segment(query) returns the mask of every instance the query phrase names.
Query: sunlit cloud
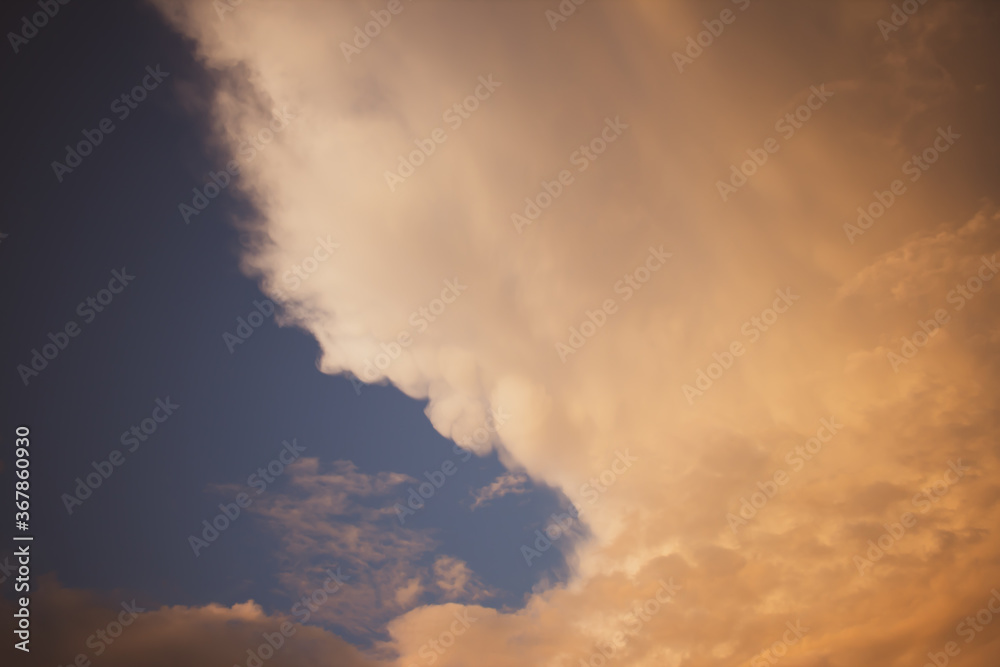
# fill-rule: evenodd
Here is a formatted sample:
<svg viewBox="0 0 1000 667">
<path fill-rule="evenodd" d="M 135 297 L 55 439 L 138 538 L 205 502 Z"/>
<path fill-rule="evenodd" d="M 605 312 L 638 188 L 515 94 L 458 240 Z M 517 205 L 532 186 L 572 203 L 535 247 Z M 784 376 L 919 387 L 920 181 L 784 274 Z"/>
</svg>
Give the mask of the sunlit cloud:
<svg viewBox="0 0 1000 667">
<path fill-rule="evenodd" d="M 996 284 L 981 274 L 974 295 L 957 297 L 998 249 L 995 183 L 988 178 L 983 120 L 961 106 L 990 71 L 961 47 L 986 42 L 993 10 L 974 3 L 928 4 L 885 40 L 877 25 L 886 8 L 864 3 L 732 3 L 735 18 L 679 73 L 674 56 L 721 14 L 698 3 L 585 3 L 554 26 L 537 3 L 408 3 L 348 63 L 340 44 L 372 19 L 368 9 L 340 3 L 245 3 L 220 22 L 206 3 L 160 2 L 209 67 L 223 71 L 213 109 L 216 138 L 228 148 L 284 104 L 298 116 L 241 175 L 239 187 L 259 210 L 260 220 L 239 223 L 254 241 L 243 257 L 244 268 L 275 299 L 283 272 L 329 234 L 340 243 L 339 253 L 283 299 L 280 321 L 309 331 L 321 345 L 320 370 L 393 385 L 427 402 L 427 418 L 443 436 L 466 443 L 500 405 L 514 416 L 487 441 L 513 473 L 480 490 L 469 510 L 522 487 L 523 479 L 550 486 L 581 512 L 589 539 L 558 541 L 572 567 L 568 580 L 538 586 L 518 608 L 490 609 L 467 565 L 445 554 L 414 566 L 437 549 L 430 535 L 397 523 L 388 490 L 408 480 L 391 471 L 363 476 L 348 463 L 296 463 L 295 492 L 260 505 L 283 541 L 282 583 L 297 594 L 312 588 L 326 563 L 344 563 L 357 579 L 319 614 L 336 628 L 385 634 L 372 655 L 400 664 L 565 665 L 587 664 L 610 640 L 622 665 L 730 665 L 780 655 L 784 665 L 916 664 L 957 637 L 956 624 L 985 604 L 998 580 L 995 408 L 998 331 Z M 961 648 L 968 665 L 993 665 L 998 624 Z M 960 459 L 969 471 L 926 508 L 915 501 Z M 948 126 L 961 135 L 926 168 L 908 169 Z M 948 315 L 912 356 L 902 348 L 940 308 Z M 892 542 L 862 575 L 854 559 L 889 530 Z M 844 233 L 875 200 L 885 209 L 857 238 Z M 897 539 L 892 534 L 905 511 L 917 517 Z M 753 520 L 732 530 L 745 499 Z M 457 104 L 467 116 L 457 128 L 447 119 Z M 662 601 L 656 595 L 673 579 L 681 587 Z M 695 402 L 683 389 L 705 375 Z"/>
<path fill-rule="evenodd" d="M 485 505 L 499 498 L 512 494 L 522 494 L 527 492 L 527 478 L 524 474 L 508 472 L 500 476 L 490 484 L 476 492 L 471 508 L 473 510 Z"/>
</svg>

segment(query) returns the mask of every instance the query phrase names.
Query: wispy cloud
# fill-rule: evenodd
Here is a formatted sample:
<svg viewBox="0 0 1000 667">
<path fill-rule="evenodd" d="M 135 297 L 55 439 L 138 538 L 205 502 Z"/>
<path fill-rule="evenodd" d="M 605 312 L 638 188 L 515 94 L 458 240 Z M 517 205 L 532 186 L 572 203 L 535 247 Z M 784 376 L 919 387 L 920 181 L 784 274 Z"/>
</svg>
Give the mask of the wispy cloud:
<svg viewBox="0 0 1000 667">
<path fill-rule="evenodd" d="M 522 494 L 528 491 L 527 483 L 529 479 L 523 473 L 507 472 L 500 476 L 490 484 L 474 492 L 474 500 L 471 506 L 472 511 L 492 501 L 510 494 Z"/>
<path fill-rule="evenodd" d="M 438 545 L 429 532 L 400 527 L 389 502 L 400 486 L 415 481 L 407 476 L 388 472 L 366 475 L 349 462 L 338 461 L 323 467 L 316 458 L 305 458 L 287 468 L 293 487 L 285 493 L 276 492 L 263 497 L 250 509 L 267 520 L 269 528 L 282 540 L 276 555 L 281 568 L 279 578 L 292 600 L 317 588 L 333 569 L 349 577 L 348 582 L 311 614 L 311 622 L 348 631 L 355 636 L 371 639 L 382 634 L 390 619 L 421 604 L 437 600 L 473 602 L 484 597 L 488 590 L 460 558 L 434 554 Z"/>
</svg>

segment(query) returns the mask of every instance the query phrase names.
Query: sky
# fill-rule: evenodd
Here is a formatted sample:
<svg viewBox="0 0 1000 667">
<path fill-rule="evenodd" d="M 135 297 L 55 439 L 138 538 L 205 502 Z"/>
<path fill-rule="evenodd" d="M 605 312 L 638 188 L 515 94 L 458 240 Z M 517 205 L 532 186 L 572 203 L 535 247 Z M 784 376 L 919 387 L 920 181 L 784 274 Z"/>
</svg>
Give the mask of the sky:
<svg viewBox="0 0 1000 667">
<path fill-rule="evenodd" d="M 751 0 L 314 1 L 201 0 L 51 4 L 44 1 L 5 7 L 4 126 L 7 135 L 0 253 L 6 332 L 1 479 L 13 491 L 22 426 L 30 431 L 30 526 L 8 532 L 30 536 L 30 653 L 5 644 L 11 664 L 67 665 L 630 666 L 994 666 L 1000 656 L 1000 487 L 997 483 L 998 248 L 997 6 L 970 0 L 796 2 Z M 3 618 L 20 608 L 13 539 L 0 548 Z"/>
</svg>

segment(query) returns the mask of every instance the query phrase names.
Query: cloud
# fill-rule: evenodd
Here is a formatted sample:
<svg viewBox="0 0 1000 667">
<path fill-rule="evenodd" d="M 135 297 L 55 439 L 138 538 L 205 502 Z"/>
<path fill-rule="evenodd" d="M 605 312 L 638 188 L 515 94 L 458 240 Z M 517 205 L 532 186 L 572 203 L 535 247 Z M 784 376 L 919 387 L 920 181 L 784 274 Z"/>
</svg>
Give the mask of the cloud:
<svg viewBox="0 0 1000 667">
<path fill-rule="evenodd" d="M 352 463 L 338 460 L 322 467 L 317 458 L 303 458 L 286 468 L 292 485 L 287 492 L 274 491 L 256 501 L 250 510 L 265 519 L 267 527 L 283 544 L 277 556 L 281 570 L 280 579 L 291 601 L 308 598 L 337 572 L 347 581 L 316 604 L 291 607 L 292 613 L 310 611 L 308 622 L 338 629 L 369 641 L 382 635 L 389 620 L 430 600 L 475 602 L 489 595 L 487 589 L 461 559 L 434 554 L 438 543 L 428 533 L 400 526 L 393 504 L 401 496 L 400 485 L 416 482 L 410 477 L 389 471 L 370 475 L 358 471 Z"/>
<path fill-rule="evenodd" d="M 474 502 L 472 503 L 471 508 L 473 510 L 503 496 L 510 494 L 522 494 L 528 491 L 526 484 L 528 480 L 526 475 L 519 473 L 507 472 L 500 476 L 490 484 L 475 492 Z"/>
<path fill-rule="evenodd" d="M 436 579 L 435 584 L 443 593 L 444 599 L 448 601 L 475 601 L 489 596 L 489 592 L 482 585 L 464 562 L 453 557 L 447 556 L 440 556 L 435 560 L 433 568 Z"/>
<path fill-rule="evenodd" d="M 355 549 L 374 561 L 371 588 L 385 594 L 352 600 L 365 623 L 385 623 L 400 665 L 421 664 L 428 649 L 439 665 L 577 664 L 617 630 L 631 608 L 673 575 L 685 587 L 620 648 L 621 664 L 720 665 L 751 661 L 800 620 L 811 630 L 788 650 L 785 664 L 914 664 L 955 637 L 957 623 L 980 607 L 998 580 L 995 409 L 998 330 L 995 282 L 982 289 L 917 356 L 896 370 L 886 358 L 995 241 L 995 132 L 986 118 L 996 99 L 969 110 L 966 95 L 992 71 L 986 61 L 997 11 L 980 3 L 925 8 L 887 44 L 875 24 L 884 9 L 861 3 L 734 3 L 737 18 L 680 74 L 672 56 L 712 18 L 700 3 L 586 3 L 554 31 L 535 3 L 410 3 L 348 64 L 338 44 L 371 18 L 367 10 L 340 3 L 247 3 L 219 22 L 203 2 L 160 2 L 209 67 L 225 71 L 213 108 L 223 145 L 262 126 L 274 106 L 289 105 L 301 118 L 241 172 L 240 186 L 259 209 L 260 221 L 240 223 L 255 241 L 242 262 L 270 294 L 281 287 L 281 273 L 329 233 L 342 248 L 285 302 L 282 322 L 309 330 L 321 344 L 320 370 L 392 383 L 413 398 L 427 399 L 427 417 L 439 432 L 462 443 L 501 405 L 514 416 L 491 440 L 503 461 L 582 507 L 591 538 L 574 549 L 569 581 L 537 588 L 518 610 L 416 602 L 433 581 L 396 562 L 434 549 L 425 536 L 402 529 L 371 530 L 384 516 L 374 504 L 344 523 L 320 468 L 303 471 L 302 498 L 276 501 L 272 516 L 286 522 L 289 553 L 342 559 Z M 964 137 L 862 236 L 849 244 L 842 226 L 902 174 L 902 166 L 951 123 Z M 853 561 L 960 457 L 972 469 L 862 576 Z M 589 505 L 587 495 L 626 447 L 641 461 Z M 997 623 L 961 652 L 969 666 L 995 664 Z M 724 202 L 718 192 L 770 139 L 779 145 Z M 726 518 L 773 484 L 777 491 L 735 535 Z M 478 617 L 444 653 L 432 648 L 462 609 Z M 797 127 L 787 122 L 823 83 L 834 95 Z M 809 450 L 824 418 L 844 426 L 817 454 Z M 300 569 L 290 568 L 289 587 L 312 585 Z M 458 126 L 447 121 L 456 104 L 468 115 Z M 486 99 L 481 76 L 499 83 Z M 689 403 L 684 384 L 703 392 Z M 330 617 L 347 623 L 347 606 Z"/>
<path fill-rule="evenodd" d="M 141 600 L 137 602 L 128 594 L 118 598 L 113 594 L 66 588 L 60 585 L 51 574 L 40 577 L 32 598 L 32 632 L 30 664 L 72 664 L 81 653 L 90 664 L 117 667 L 140 664 L 156 667 L 166 667 L 181 664 L 193 667 L 216 667 L 220 665 L 246 665 L 251 652 L 271 656 L 265 664 L 276 666 L 290 665 L 313 666 L 336 664 L 346 667 L 372 667 L 377 664 L 340 638 L 317 627 L 294 625 L 286 637 L 280 634 L 282 625 L 296 620 L 282 614 L 268 615 L 253 600 L 230 606 L 214 604 L 199 607 L 179 606 L 154 607 Z M 12 642 L 5 642 L 3 651 L 12 665 L 25 660 L 26 655 L 12 648 Z M 0 599 L 0 607 L 7 618 L 13 613 L 13 606 Z M 268 635 L 279 649 L 269 652 Z"/>
</svg>

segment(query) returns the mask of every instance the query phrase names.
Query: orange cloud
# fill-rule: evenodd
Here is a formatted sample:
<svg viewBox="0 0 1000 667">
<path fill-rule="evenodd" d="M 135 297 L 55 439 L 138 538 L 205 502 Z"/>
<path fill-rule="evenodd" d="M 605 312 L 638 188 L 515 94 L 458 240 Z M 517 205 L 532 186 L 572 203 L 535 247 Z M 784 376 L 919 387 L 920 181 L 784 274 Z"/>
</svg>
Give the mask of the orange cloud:
<svg viewBox="0 0 1000 667">
<path fill-rule="evenodd" d="M 553 30 L 544 7 L 533 3 L 413 3 L 347 64 L 337 44 L 367 20 L 365 10 L 340 3 L 246 3 L 220 23 L 201 2 L 162 0 L 164 11 L 195 43 L 206 65 L 226 71 L 212 106 L 219 141 L 231 150 L 279 104 L 295 108 L 299 120 L 242 173 L 240 186 L 260 209 L 261 222 L 243 223 L 258 242 L 243 257 L 245 269 L 274 296 L 282 269 L 305 255 L 325 233 L 341 242 L 340 252 L 283 302 L 282 322 L 311 331 L 322 347 L 321 370 L 390 383 L 427 402 L 427 418 L 445 436 L 465 443 L 501 404 L 513 417 L 488 440 L 508 466 L 559 490 L 584 513 L 589 539 L 568 545 L 572 575 L 560 586 L 543 581 L 518 610 L 451 604 L 410 608 L 423 584 L 401 569 L 386 587 L 388 604 L 367 617 L 386 624 L 392 640 L 379 649 L 402 665 L 596 665 L 603 641 L 616 644 L 615 659 L 626 665 L 737 665 L 778 658 L 783 665 L 912 665 L 960 638 L 959 623 L 983 605 L 998 582 L 995 417 L 998 328 L 995 283 L 984 283 L 961 309 L 947 299 L 997 249 L 995 159 L 998 138 L 987 111 L 997 107 L 990 59 L 996 11 L 977 3 L 928 3 L 886 41 L 878 29 L 885 8 L 864 3 L 733 3 L 738 17 L 681 73 L 673 55 L 721 14 L 695 3 L 584 3 Z M 852 243 L 843 227 L 886 191 L 949 125 L 962 136 Z M 960 459 L 971 468 L 860 576 L 854 558 L 916 506 L 913 500 Z M 996 624 L 987 624 L 960 650 L 963 664 L 986 667 L 1000 656 Z M 491 75 L 502 85 L 442 141 L 446 113 Z M 949 321 L 901 367 L 887 357 L 942 307 Z M 684 587 L 634 632 L 623 629 L 631 612 L 673 576 Z M 726 520 L 767 479 L 780 487 L 736 535 Z M 599 477 L 626 448 L 639 460 L 593 503 L 585 502 Z M 697 401 L 689 402 L 682 388 L 727 352 L 734 355 Z M 393 557 L 426 549 L 422 536 L 397 529 L 386 547 Z M 717 184 L 760 150 L 745 184 L 722 199 Z M 821 451 L 807 449 L 823 418 L 843 425 Z M 384 175 L 415 149 L 404 183 L 389 187 Z M 780 289 L 800 297 L 780 318 L 768 314 Z M 671 255 L 660 270 L 639 275 L 652 247 Z M 832 93 L 814 113 L 795 116 L 818 90 Z M 347 536 L 327 535 L 312 545 L 336 554 Z M 601 130 L 618 117 L 629 127 L 612 141 Z M 798 469 L 785 457 L 798 446 L 813 459 Z M 293 525 L 296 536 L 327 530 L 308 520 Z M 559 354 L 588 321 L 586 344 Z M 446 280 L 468 287 L 446 301 Z M 278 515 L 297 516 L 290 503 Z"/>
</svg>

